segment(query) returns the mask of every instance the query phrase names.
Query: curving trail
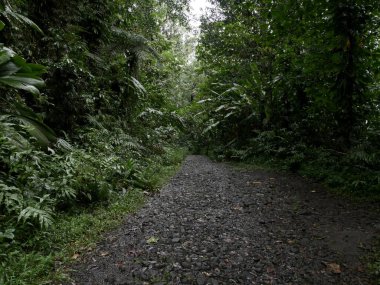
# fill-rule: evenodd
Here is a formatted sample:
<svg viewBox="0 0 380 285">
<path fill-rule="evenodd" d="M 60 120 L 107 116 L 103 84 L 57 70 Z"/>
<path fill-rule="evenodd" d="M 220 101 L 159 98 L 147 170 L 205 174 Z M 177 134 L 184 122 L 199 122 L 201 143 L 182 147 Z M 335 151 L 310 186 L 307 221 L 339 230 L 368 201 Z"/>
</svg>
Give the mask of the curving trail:
<svg viewBox="0 0 380 285">
<path fill-rule="evenodd" d="M 104 241 L 72 268 L 72 284 L 125 284 L 200 284 L 303 284 L 372 284 L 359 258 L 366 252 L 379 224 L 379 216 L 368 212 L 365 206 L 356 206 L 331 197 L 317 185 L 295 176 L 259 171 L 236 170 L 224 164 L 215 163 L 202 156 L 189 156 L 178 173 L 160 193 L 151 198 L 144 208 L 134 215 L 128 217 L 122 227 L 106 235 Z"/>
</svg>

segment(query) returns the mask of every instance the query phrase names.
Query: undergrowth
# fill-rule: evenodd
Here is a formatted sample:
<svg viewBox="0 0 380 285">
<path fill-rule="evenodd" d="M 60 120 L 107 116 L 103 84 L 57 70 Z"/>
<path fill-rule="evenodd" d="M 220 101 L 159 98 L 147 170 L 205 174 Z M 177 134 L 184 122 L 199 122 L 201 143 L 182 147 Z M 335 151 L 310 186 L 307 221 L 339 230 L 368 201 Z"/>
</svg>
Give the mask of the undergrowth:
<svg viewBox="0 0 380 285">
<path fill-rule="evenodd" d="M 166 148 L 165 153 L 154 161 L 151 159 L 149 167 L 142 169 L 140 174 L 147 187 L 140 188 L 132 187 L 118 193 L 112 191 L 106 200 L 94 203 L 89 206 L 76 207 L 67 212 L 60 212 L 56 216 L 53 224 L 46 230 L 35 231 L 31 234 L 27 234 L 22 238 L 14 236 L 12 242 L 1 243 L 0 265 L 0 284 L 9 285 L 49 284 L 54 280 L 62 280 L 67 278 L 66 266 L 77 259 L 82 254 L 92 249 L 103 233 L 121 224 L 126 214 L 136 211 L 144 202 L 145 198 L 144 191 L 158 189 L 176 172 L 186 153 L 186 149 L 174 149 Z"/>
<path fill-rule="evenodd" d="M 293 133 L 284 130 L 280 132 L 269 131 L 261 133 L 258 137 L 252 139 L 244 144 L 239 146 L 237 143 L 226 146 L 220 145 L 213 147 L 209 154 L 215 158 L 221 160 L 225 160 L 236 161 L 267 168 L 276 169 L 293 172 L 312 179 L 324 185 L 331 191 L 347 198 L 358 201 L 376 202 L 380 201 L 380 167 L 379 162 L 380 154 L 376 149 L 376 142 L 375 137 L 370 140 L 358 144 L 349 151 L 345 152 L 340 152 L 330 149 L 312 146 L 299 140 Z"/>
<path fill-rule="evenodd" d="M 379 285 L 380 283 L 380 239 L 378 239 L 376 244 L 372 253 L 369 257 L 368 261 L 369 265 L 369 270 L 373 277 L 374 284 Z"/>
<path fill-rule="evenodd" d="M 135 211 L 144 202 L 144 196 L 141 190 L 132 190 L 121 198 L 115 199 L 110 205 L 100 204 L 87 209 L 83 208 L 67 215 L 61 214 L 57 219 L 54 225 L 47 231 L 41 231 L 24 243 L 15 243 L 9 247 L 2 259 L 0 272 L 2 277 L 1 284 L 13 284 L 17 285 L 26 284 L 43 284 L 54 279 L 63 277 L 62 264 L 68 263 L 76 254 L 80 254 L 90 249 L 93 244 L 97 241 L 103 232 L 112 228 L 121 222 L 125 214 Z M 54 268 L 58 271 L 53 272 Z"/>
<path fill-rule="evenodd" d="M 133 211 L 143 202 L 143 191 L 157 191 L 179 165 L 187 151 L 174 146 L 179 136 L 179 130 L 172 125 L 172 121 L 158 120 L 148 115 L 138 119 L 151 127 L 131 128 L 120 118 L 100 115 L 96 117 L 88 116 L 88 126 L 77 131 L 76 136 L 70 140 L 59 139 L 56 144 L 43 148 L 35 143 L 22 128 L 9 122 L 6 118 L 0 118 L 0 264 L 0 284 L 5 285 L 42 284 L 49 272 L 62 262 L 66 263 L 74 251 L 79 252 L 99 238 L 100 234 L 118 224 L 126 213 Z M 162 117 L 167 114 L 160 112 Z M 54 279 L 60 274 L 55 273 Z M 174 114 L 169 113 L 172 118 Z"/>
</svg>

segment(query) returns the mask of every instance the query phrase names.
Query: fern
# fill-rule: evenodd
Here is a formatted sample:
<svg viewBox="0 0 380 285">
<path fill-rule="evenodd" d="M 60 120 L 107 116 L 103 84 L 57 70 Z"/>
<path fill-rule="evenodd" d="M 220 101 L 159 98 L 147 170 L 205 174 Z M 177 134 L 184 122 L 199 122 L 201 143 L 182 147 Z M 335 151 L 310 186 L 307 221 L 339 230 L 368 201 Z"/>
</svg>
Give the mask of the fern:
<svg viewBox="0 0 380 285">
<path fill-rule="evenodd" d="M 67 141 L 63 139 L 59 138 L 57 141 L 56 146 L 60 149 L 67 151 L 73 151 L 74 149 L 72 145 Z"/>
<path fill-rule="evenodd" d="M 18 218 L 18 221 L 23 220 L 24 222 L 28 220 L 34 219 L 38 221 L 42 229 L 43 228 L 47 228 L 53 224 L 53 220 L 52 213 L 53 212 L 45 210 L 29 206 L 21 211 Z"/>
<path fill-rule="evenodd" d="M 359 165 L 364 164 L 369 166 L 374 165 L 379 161 L 376 158 L 376 154 L 374 153 L 369 153 L 368 150 L 366 150 L 364 145 L 359 145 L 349 153 L 349 157 L 352 161 L 353 162 L 359 164 Z"/>
<path fill-rule="evenodd" d="M 132 84 L 131 88 L 132 86 L 139 94 L 144 95 L 148 92 L 146 90 L 145 88 L 137 79 L 132 76 L 131 76 L 130 80 Z"/>
<path fill-rule="evenodd" d="M 137 116 L 139 117 L 137 118 L 146 118 L 150 116 L 154 116 L 163 117 L 164 115 L 164 113 L 156 109 L 151 108 L 147 108 Z"/>
<path fill-rule="evenodd" d="M 9 213 L 13 212 L 17 212 L 22 207 L 23 201 L 23 196 L 21 195 L 21 191 L 19 188 L 12 186 L 8 186 L 4 183 L 0 183 L 0 207 L 3 206 L 6 210 Z"/>
<path fill-rule="evenodd" d="M 14 233 L 15 229 L 11 228 L 12 229 L 7 229 L 3 232 L 0 231 L 0 243 L 4 240 L 13 240 L 15 237 Z"/>
<path fill-rule="evenodd" d="M 59 191 L 59 195 L 58 193 L 57 197 L 60 200 L 74 200 L 77 196 L 77 195 L 76 191 L 72 188 L 65 185 L 64 187 L 60 187 L 58 191 Z"/>
<path fill-rule="evenodd" d="M 23 221 L 24 223 L 27 221 L 32 221 L 37 222 L 40 226 L 42 228 L 46 228 L 50 227 L 53 223 L 53 209 L 52 209 L 50 204 L 51 204 L 50 196 L 49 195 L 45 195 L 42 197 L 36 197 L 39 201 L 32 206 L 28 206 L 21 211 L 18 217 L 18 221 Z"/>
<path fill-rule="evenodd" d="M 142 53 L 145 52 L 151 54 L 158 59 L 160 58 L 158 52 L 149 45 L 149 41 L 144 37 L 141 35 L 128 32 L 119 28 L 114 27 L 112 28 L 113 34 L 114 36 L 119 43 L 121 43 L 122 44 L 118 46 L 119 49 L 126 46 L 130 51 L 141 57 Z"/>
</svg>

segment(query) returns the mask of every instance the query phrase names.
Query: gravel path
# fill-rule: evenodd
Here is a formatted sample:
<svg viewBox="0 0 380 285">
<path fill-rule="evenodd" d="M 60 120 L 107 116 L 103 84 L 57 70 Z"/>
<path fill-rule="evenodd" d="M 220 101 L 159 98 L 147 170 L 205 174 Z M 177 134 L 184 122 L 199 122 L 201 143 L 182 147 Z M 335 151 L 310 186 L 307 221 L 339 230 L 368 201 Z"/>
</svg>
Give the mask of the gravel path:
<svg viewBox="0 0 380 285">
<path fill-rule="evenodd" d="M 379 215 L 369 213 L 364 206 L 356 206 L 334 199 L 319 187 L 298 177 L 261 171 L 236 170 L 223 164 L 211 162 L 208 158 L 201 156 L 189 156 L 178 173 L 160 193 L 151 198 L 144 208 L 134 215 L 128 217 L 122 227 L 108 234 L 95 250 L 82 257 L 81 262 L 72 268 L 72 284 L 116 284 L 120 285 L 149 284 L 229 284 L 369 284 L 370 280 L 358 258 L 366 252 L 379 224 Z"/>
</svg>

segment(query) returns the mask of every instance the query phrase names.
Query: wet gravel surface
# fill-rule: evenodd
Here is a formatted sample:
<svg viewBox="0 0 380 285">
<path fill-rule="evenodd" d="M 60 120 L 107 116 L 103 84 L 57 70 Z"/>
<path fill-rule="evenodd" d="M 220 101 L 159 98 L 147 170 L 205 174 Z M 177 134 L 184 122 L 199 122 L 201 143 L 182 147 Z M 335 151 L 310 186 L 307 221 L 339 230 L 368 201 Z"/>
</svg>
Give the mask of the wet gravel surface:
<svg viewBox="0 0 380 285">
<path fill-rule="evenodd" d="M 189 156 L 178 173 L 160 193 L 152 197 L 139 212 L 128 217 L 122 227 L 107 234 L 97 248 L 81 257 L 80 262 L 73 266 L 71 276 L 74 280 L 68 284 L 113 284 L 118 285 L 141 284 L 194 284 L 199 285 L 218 284 L 371 284 L 370 277 L 366 274 L 360 257 L 366 254 L 371 242 L 378 232 L 380 221 L 378 215 L 367 209 L 366 205 L 352 205 L 332 197 L 317 185 L 298 177 L 263 171 L 238 170 L 221 163 L 215 163 L 202 156 Z"/>
</svg>

